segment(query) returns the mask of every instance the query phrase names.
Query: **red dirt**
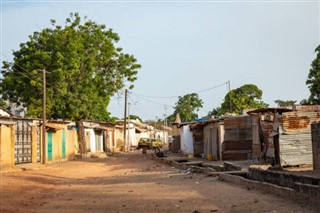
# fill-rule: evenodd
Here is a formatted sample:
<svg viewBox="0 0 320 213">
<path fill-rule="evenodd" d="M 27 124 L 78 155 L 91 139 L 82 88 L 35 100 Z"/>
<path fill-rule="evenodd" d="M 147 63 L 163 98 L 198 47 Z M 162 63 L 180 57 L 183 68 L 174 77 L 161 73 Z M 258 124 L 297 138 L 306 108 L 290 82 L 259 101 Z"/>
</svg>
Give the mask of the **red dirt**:
<svg viewBox="0 0 320 213">
<path fill-rule="evenodd" d="M 319 207 L 307 205 L 307 203 L 299 203 L 269 194 L 251 190 L 219 181 L 216 177 L 209 177 L 203 174 L 186 173 L 164 164 L 160 164 L 147 157 L 142 156 L 140 150 L 124 154 L 119 154 L 102 159 L 97 158 L 78 160 L 43 166 L 34 166 L 39 169 L 29 169 L 22 171 L 1 174 L 1 193 L 0 212 L 10 212 L 14 213 L 25 212 L 53 212 L 66 213 L 75 212 L 79 213 L 92 212 L 187 212 L 275 212 L 319 212 Z"/>
</svg>

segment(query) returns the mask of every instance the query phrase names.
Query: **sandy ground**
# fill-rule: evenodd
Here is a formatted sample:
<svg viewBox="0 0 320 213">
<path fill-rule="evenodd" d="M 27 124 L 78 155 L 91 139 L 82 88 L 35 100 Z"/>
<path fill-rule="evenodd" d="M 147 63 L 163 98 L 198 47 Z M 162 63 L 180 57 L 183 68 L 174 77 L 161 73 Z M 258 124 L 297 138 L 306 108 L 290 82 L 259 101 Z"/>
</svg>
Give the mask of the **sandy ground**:
<svg viewBox="0 0 320 213">
<path fill-rule="evenodd" d="M 116 154 L 105 159 L 94 158 L 71 161 L 58 164 L 48 165 L 22 171 L 1 174 L 1 191 L 0 212 L 10 212 L 14 213 L 25 212 L 57 212 L 61 213 L 102 212 L 187 212 L 192 213 L 221 212 L 319 212 L 320 208 L 303 202 L 295 202 L 279 197 L 257 191 L 248 190 L 239 186 L 221 182 L 215 177 L 210 177 L 203 174 L 195 174 L 179 170 L 164 164 L 160 164 L 152 160 L 150 156 L 144 157 L 139 150 L 124 154 Z"/>
</svg>

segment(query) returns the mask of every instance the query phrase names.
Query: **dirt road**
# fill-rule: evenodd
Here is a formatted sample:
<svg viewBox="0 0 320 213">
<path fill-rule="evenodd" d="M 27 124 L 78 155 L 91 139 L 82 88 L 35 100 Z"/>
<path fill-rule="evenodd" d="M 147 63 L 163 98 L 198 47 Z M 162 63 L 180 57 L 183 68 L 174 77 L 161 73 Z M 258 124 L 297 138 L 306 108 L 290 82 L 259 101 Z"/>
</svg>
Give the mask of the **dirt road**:
<svg viewBox="0 0 320 213">
<path fill-rule="evenodd" d="M 12 212 L 16 213 L 23 212 L 49 212 L 70 213 L 75 212 L 79 213 L 92 212 L 98 213 L 107 212 L 190 212 L 271 212 L 319 212 L 317 207 L 295 202 L 271 195 L 246 189 L 242 187 L 221 182 L 216 177 L 208 177 L 203 174 L 197 174 L 187 173 L 166 165 L 157 163 L 148 157 L 143 157 L 139 150 L 126 154 L 117 154 L 104 159 L 86 159 L 66 162 L 58 164 L 43 166 L 40 169 L 1 174 L 1 193 L 0 212 Z"/>
</svg>

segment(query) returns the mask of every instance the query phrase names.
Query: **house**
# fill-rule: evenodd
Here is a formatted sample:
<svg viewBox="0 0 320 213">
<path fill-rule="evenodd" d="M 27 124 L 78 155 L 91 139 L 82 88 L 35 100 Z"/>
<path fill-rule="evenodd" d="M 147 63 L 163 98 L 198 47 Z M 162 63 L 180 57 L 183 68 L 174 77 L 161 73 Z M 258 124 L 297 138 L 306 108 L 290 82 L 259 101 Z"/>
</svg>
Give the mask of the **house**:
<svg viewBox="0 0 320 213">
<path fill-rule="evenodd" d="M 45 125 L 46 133 L 46 154 L 45 158 L 46 158 L 45 162 L 50 163 L 59 162 L 74 159 L 78 147 L 77 132 L 74 128 L 69 128 L 68 125 L 71 121 L 66 121 L 48 120 Z M 41 130 L 42 133 L 42 127 Z"/>
<path fill-rule="evenodd" d="M 11 128 L 13 132 L 13 136 L 10 136 L 14 143 L 12 148 L 14 155 L 14 164 L 33 163 L 40 162 L 41 158 L 41 144 L 40 135 L 41 137 L 39 119 L 31 119 L 21 118 L 13 116 L 7 117 L 9 116 L 0 116 L 0 121 L 7 123 L 12 123 L 13 125 Z M 4 141 L 1 141 L 1 143 L 5 143 L 7 139 L 3 138 Z"/>
<path fill-rule="evenodd" d="M 42 135 L 41 121 L 37 119 L 32 119 L 2 116 L 0 119 L 1 130 L 0 135 L 1 163 L 7 168 L 11 168 L 17 164 L 36 163 L 43 160 L 47 163 L 58 162 L 66 160 L 73 159 L 76 151 L 76 147 L 78 143 L 76 130 L 69 130 L 67 126 L 69 122 L 63 121 L 47 121 L 45 131 L 46 137 L 45 144 L 43 144 Z"/>
<path fill-rule="evenodd" d="M 85 134 L 87 152 L 92 152 L 90 153 L 113 151 L 114 147 L 115 129 L 115 124 L 111 122 L 106 122 L 96 121 L 84 120 L 83 123 Z M 75 125 L 74 121 L 70 126 Z"/>
</svg>

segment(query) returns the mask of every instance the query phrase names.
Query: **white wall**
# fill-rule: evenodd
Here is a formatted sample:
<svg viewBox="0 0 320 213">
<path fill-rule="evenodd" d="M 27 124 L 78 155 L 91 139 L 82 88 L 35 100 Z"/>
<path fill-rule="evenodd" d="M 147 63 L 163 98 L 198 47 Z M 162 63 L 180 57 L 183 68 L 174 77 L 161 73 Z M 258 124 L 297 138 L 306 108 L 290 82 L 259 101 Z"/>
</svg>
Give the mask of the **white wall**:
<svg viewBox="0 0 320 213">
<path fill-rule="evenodd" d="M 185 154 L 194 154 L 193 139 L 193 135 L 190 129 L 189 125 L 185 125 L 180 128 L 180 139 L 181 151 Z"/>
<path fill-rule="evenodd" d="M 127 134 L 128 139 L 130 146 L 137 146 L 138 144 L 138 140 L 137 142 L 136 137 L 135 128 L 133 124 L 128 124 L 130 125 L 130 129 L 128 130 L 126 134 Z"/>
<path fill-rule="evenodd" d="M 85 129 L 85 132 L 88 133 L 89 133 L 90 143 L 90 151 L 92 152 L 96 152 L 95 139 L 95 134 L 93 129 Z"/>
</svg>

